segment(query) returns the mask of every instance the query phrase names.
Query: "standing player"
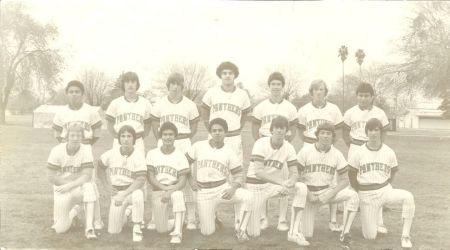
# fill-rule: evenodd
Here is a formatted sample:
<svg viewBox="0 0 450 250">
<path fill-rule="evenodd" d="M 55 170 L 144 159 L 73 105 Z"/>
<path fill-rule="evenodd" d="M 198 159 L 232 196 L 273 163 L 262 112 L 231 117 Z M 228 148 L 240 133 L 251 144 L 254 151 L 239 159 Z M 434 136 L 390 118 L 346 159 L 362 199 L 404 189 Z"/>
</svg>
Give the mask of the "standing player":
<svg viewBox="0 0 450 250">
<path fill-rule="evenodd" d="M 84 204 L 86 222 L 85 229 L 85 235 L 87 239 L 95 239 L 96 235 L 93 226 L 94 206 L 97 196 L 92 183 L 93 165 L 93 160 L 91 148 L 81 143 L 83 139 L 83 132 L 84 128 L 76 124 L 73 124 L 66 128 L 66 136 L 67 142 L 59 144 L 52 149 L 48 159 L 48 179 L 54 186 L 54 228 L 57 234 L 67 232 L 70 228 L 73 220 L 80 212 L 80 206 L 75 203 L 82 200 Z"/>
<path fill-rule="evenodd" d="M 108 107 L 106 114 L 106 119 L 108 122 L 108 129 L 112 136 L 115 137 L 113 146 L 119 147 L 117 135 L 120 128 L 125 125 L 131 126 L 136 132 L 136 140 L 135 149 L 140 151 L 145 155 L 145 148 L 143 138 L 148 135 L 151 125 L 150 121 L 151 103 L 145 98 L 138 96 L 137 91 L 139 89 L 140 85 L 139 79 L 136 73 L 132 72 L 126 72 L 121 79 L 121 85 L 124 95 L 113 100 Z"/>
<path fill-rule="evenodd" d="M 317 140 L 315 132 L 318 126 L 323 123 L 328 122 L 334 125 L 336 130 L 336 134 L 340 134 L 340 129 L 343 121 L 342 114 L 338 107 L 334 104 L 327 101 L 326 97 L 328 93 L 328 89 L 326 83 L 320 79 L 313 80 L 309 88 L 309 93 L 313 100 L 300 108 L 298 112 L 299 130 L 299 134 L 304 146 L 310 144 L 314 144 Z M 329 204 L 330 212 L 329 229 L 334 232 L 340 231 L 336 216 L 337 204 Z M 335 179 L 333 185 L 337 184 Z"/>
<path fill-rule="evenodd" d="M 349 148 L 348 155 L 348 159 L 350 159 L 354 151 L 369 140 L 364 130 L 367 121 L 372 118 L 376 118 L 381 121 L 383 126 L 382 133 L 385 133 L 389 124 L 388 118 L 383 110 L 373 105 L 374 99 L 374 91 L 371 85 L 367 83 L 361 83 L 356 90 L 358 104 L 346 111 L 344 115 L 344 123 L 343 138 Z M 386 234 L 387 230 L 383 222 L 382 208 L 378 217 L 378 232 Z M 344 221 L 347 215 L 344 212 Z"/>
<path fill-rule="evenodd" d="M 297 109 L 293 104 L 283 98 L 284 87 L 285 85 L 285 80 L 282 74 L 278 72 L 273 72 L 268 79 L 268 84 L 270 91 L 270 96 L 255 107 L 253 111 L 252 134 L 255 140 L 259 139 L 261 137 L 267 137 L 271 136 L 270 126 L 273 119 L 278 116 L 282 116 L 288 119 L 289 123 L 289 128 L 286 134 L 286 139 L 290 142 L 295 137 L 297 118 Z M 278 224 L 277 229 L 281 231 L 286 231 L 289 229 L 286 217 L 288 206 L 288 200 L 287 196 L 282 196 L 279 200 L 280 206 Z M 261 229 L 265 229 L 268 227 L 267 210 L 267 204 L 261 215 Z M 289 176 L 288 168 L 283 168 L 283 179 L 287 180 Z"/>
<path fill-rule="evenodd" d="M 384 126 L 380 120 L 372 117 L 365 125 L 365 132 L 368 137 L 368 141 L 352 153 L 349 163 L 351 167 L 349 173 L 350 182 L 353 188 L 359 192 L 361 207 L 362 232 L 365 239 L 375 239 L 377 235 L 377 227 L 378 215 L 384 204 L 402 204 L 402 215 L 403 227 L 401 241 L 402 248 L 412 248 L 410 236 L 410 232 L 415 211 L 415 205 L 413 195 L 408 191 L 401 189 L 394 189 L 391 184 L 398 169 L 397 159 L 394 151 L 389 147 L 383 143 L 384 137 L 383 132 Z"/>
<path fill-rule="evenodd" d="M 350 244 L 351 238 L 349 232 L 354 219 L 358 210 L 359 204 L 358 194 L 349 187 L 349 183 L 346 177 L 347 167 L 347 163 L 341 152 L 332 145 L 335 137 L 335 128 L 334 124 L 328 123 L 322 123 L 317 128 L 315 134 L 317 141 L 314 145 L 307 145 L 302 148 L 298 154 L 298 159 L 300 166 L 301 177 L 305 182 L 308 187 L 308 197 L 305 208 L 302 226 L 302 231 L 306 237 L 313 237 L 315 215 L 319 207 L 324 204 L 334 204 L 342 202 L 346 202 L 345 209 L 349 209 L 348 218 L 344 223 L 342 232 L 340 236 L 340 241 L 347 245 Z M 336 175 L 338 175 L 336 184 L 332 185 Z"/>
<path fill-rule="evenodd" d="M 228 144 L 224 144 L 224 137 L 228 130 L 227 124 L 225 120 L 220 118 L 216 118 L 210 121 L 208 129 L 212 139 L 197 142 L 189 149 L 186 155 L 190 164 L 195 162 L 194 171 L 197 175 L 194 179 L 195 181 L 193 188 L 197 189 L 197 205 L 200 221 L 200 227 L 202 235 L 209 235 L 215 232 L 215 209 L 218 204 L 226 202 L 238 203 L 242 208 L 243 213 L 235 213 L 235 216 L 241 216 L 234 220 L 238 222 L 235 226 L 236 234 L 238 241 L 243 241 L 248 240 L 246 230 L 253 207 L 252 203 L 253 199 L 251 192 L 242 188 L 244 173 L 241 163 L 235 153 Z M 233 177 L 233 182 L 228 184 L 227 179 L 231 174 Z"/>
<path fill-rule="evenodd" d="M 166 122 L 161 125 L 159 133 L 159 137 L 162 141 L 162 146 L 156 148 L 148 152 L 147 157 L 148 179 L 153 188 L 152 197 L 152 210 L 155 218 L 156 230 L 161 233 L 169 231 L 168 224 L 167 204 L 171 201 L 173 205 L 173 210 L 175 221 L 175 226 L 174 231 L 170 233 L 171 237 L 170 243 L 179 244 L 182 239 L 182 230 L 184 215 L 186 209 L 182 190 L 186 184 L 187 176 L 190 171 L 189 164 L 184 154 L 175 148 L 174 144 L 175 138 L 179 135 L 176 126 L 170 122 Z"/>
<path fill-rule="evenodd" d="M 98 140 L 102 122 L 101 118 L 97 110 L 96 110 L 90 105 L 83 102 L 84 94 L 85 90 L 83 84 L 80 82 L 75 80 L 69 82 L 66 87 L 65 92 L 67 97 L 68 103 L 61 111 L 56 113 L 53 122 L 54 137 L 61 143 L 67 136 L 67 128 L 74 124 L 80 125 L 84 130 L 84 137 L 82 143 L 90 147 Z M 101 218 L 99 200 L 97 199 L 95 203 L 94 226 L 96 230 L 101 230 L 104 225 Z M 96 178 L 96 172 L 94 167 L 93 183 L 97 196 L 99 198 L 99 194 L 97 186 L 95 182 Z"/>
<path fill-rule="evenodd" d="M 110 187 L 111 200 L 108 223 L 108 231 L 111 235 L 121 233 L 123 225 L 127 222 L 127 218 L 130 213 L 128 206 L 131 205 L 131 211 L 133 226 L 133 241 L 138 242 L 142 241 L 141 224 L 144 218 L 144 193 L 142 189 L 146 181 L 147 169 L 145 160 L 145 156 L 140 150 L 135 150 L 134 145 L 137 140 L 137 135 L 132 126 L 125 125 L 118 130 L 118 142 L 121 147 L 114 147 L 103 154 L 99 162 L 100 169 L 104 171 L 99 171 L 99 177 L 104 181 L 104 186 Z M 106 168 L 109 168 L 109 175 L 106 174 Z"/>
<path fill-rule="evenodd" d="M 302 211 L 305 204 L 307 189 L 305 184 L 297 182 L 298 176 L 297 170 L 298 164 L 294 147 L 284 139 L 289 128 L 289 122 L 285 117 L 277 116 L 271 122 L 270 130 L 272 134 L 271 137 L 258 138 L 253 147 L 250 164 L 247 175 L 247 189 L 253 193 L 254 199 L 254 211 L 249 223 L 248 232 L 250 236 L 258 237 L 260 234 L 260 220 L 262 211 L 268 199 L 277 196 L 287 196 L 291 193 L 295 193 L 293 200 L 291 216 L 291 222 L 288 235 L 288 241 L 292 241 L 301 246 L 307 246 L 310 244 L 305 239 L 302 233 L 298 231 L 301 223 Z M 289 176 L 287 180 L 283 177 L 283 168 L 288 168 Z"/>
<path fill-rule="evenodd" d="M 160 125 L 166 122 L 174 123 L 177 128 L 178 133 L 174 141 L 175 148 L 185 154 L 191 145 L 191 138 L 196 134 L 199 117 L 199 113 L 196 104 L 184 96 L 183 97 L 184 81 L 184 77 L 179 73 L 173 73 L 168 78 L 166 84 L 169 91 L 169 94 L 158 101 L 152 109 L 152 127 L 155 138 L 159 138 L 160 132 L 158 132 Z M 193 192 L 190 185 L 186 185 L 185 189 L 183 190 L 186 201 L 187 211 L 187 229 L 192 230 L 196 229 L 195 216 L 195 201 Z M 158 142 L 158 147 L 163 144 L 160 139 Z"/>
</svg>

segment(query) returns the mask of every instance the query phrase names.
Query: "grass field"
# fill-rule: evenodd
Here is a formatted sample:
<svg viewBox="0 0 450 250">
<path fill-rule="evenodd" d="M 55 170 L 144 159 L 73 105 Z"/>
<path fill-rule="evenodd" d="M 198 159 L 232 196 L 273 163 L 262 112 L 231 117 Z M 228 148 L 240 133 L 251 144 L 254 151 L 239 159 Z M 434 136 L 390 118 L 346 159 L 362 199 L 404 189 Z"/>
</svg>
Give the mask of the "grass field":
<svg viewBox="0 0 450 250">
<path fill-rule="evenodd" d="M 74 229 L 69 234 L 57 235 L 50 229 L 52 222 L 52 189 L 46 178 L 46 161 L 51 148 L 56 144 L 50 129 L 32 129 L 26 119 L 17 119 L 10 125 L 0 126 L 0 202 L 1 214 L 0 245 L 9 249 L 21 248 L 64 249 L 170 249 L 169 235 L 148 231 L 144 232 L 144 242 L 137 244 L 131 243 L 131 230 L 126 228 L 122 234 L 113 236 L 103 232 L 97 241 L 86 241 L 82 229 Z M 412 241 L 415 249 L 450 249 L 450 240 L 448 236 L 450 227 L 450 183 L 449 179 L 450 145 L 449 133 L 441 138 L 438 133 L 429 138 L 426 132 L 391 133 L 386 142 L 396 151 L 400 166 L 400 169 L 393 186 L 411 191 L 414 195 L 416 204 L 416 215 L 412 230 Z M 240 245 L 235 239 L 233 231 L 233 215 L 231 206 L 219 206 L 219 215 L 225 224 L 226 228 L 209 237 L 204 237 L 197 231 L 184 231 L 182 249 L 290 249 L 299 248 L 293 243 L 286 241 L 286 233 L 275 230 L 278 212 L 275 200 L 271 200 L 269 212 L 271 227 L 262 233 L 261 237 Z M 354 241 L 352 249 L 400 249 L 401 223 L 401 206 L 392 206 L 384 214 L 385 221 L 390 233 L 373 241 L 367 241 L 362 238 L 360 221 L 358 216 L 351 231 Z M 337 239 L 338 235 L 329 232 L 327 225 L 329 211 L 324 207 L 317 216 L 315 235 L 310 241 L 313 245 L 306 249 L 341 249 Z M 104 131 L 101 138 L 94 148 L 94 154 L 96 158 L 112 144 L 112 140 Z M 243 134 L 244 142 L 244 153 L 247 162 L 253 141 L 248 126 Z M 104 194 L 101 201 L 103 221 L 107 220 L 109 200 Z M 201 129 L 195 140 L 206 138 L 205 129 Z M 346 155 L 346 149 L 340 140 L 337 145 Z M 149 149 L 156 144 L 152 139 L 146 142 Z M 146 219 L 150 218 L 150 212 L 146 203 Z M 299 142 L 293 141 L 298 150 Z"/>
</svg>

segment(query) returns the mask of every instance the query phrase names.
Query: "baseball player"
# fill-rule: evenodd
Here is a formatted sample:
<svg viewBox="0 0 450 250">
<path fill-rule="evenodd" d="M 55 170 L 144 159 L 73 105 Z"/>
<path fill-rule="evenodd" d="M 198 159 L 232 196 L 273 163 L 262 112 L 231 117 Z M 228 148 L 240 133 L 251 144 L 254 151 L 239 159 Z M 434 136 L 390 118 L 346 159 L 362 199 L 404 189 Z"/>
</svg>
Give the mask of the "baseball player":
<svg viewBox="0 0 450 250">
<path fill-rule="evenodd" d="M 57 234 L 66 232 L 70 229 L 73 219 L 79 215 L 80 211 L 80 206 L 76 204 L 80 201 L 84 201 L 84 206 L 86 222 L 85 227 L 85 235 L 87 239 L 95 239 L 96 235 L 93 226 L 94 206 L 97 196 L 92 183 L 93 165 L 93 160 L 91 148 L 81 143 L 83 139 L 84 128 L 77 124 L 73 124 L 66 128 L 66 138 L 67 142 L 59 144 L 52 149 L 48 159 L 48 179 L 54 186 L 54 228 Z"/>
<path fill-rule="evenodd" d="M 203 235 L 209 235 L 215 232 L 215 209 L 218 204 L 226 202 L 238 203 L 241 207 L 243 212 L 235 214 L 235 216 L 240 216 L 236 221 L 235 227 L 237 239 L 240 241 L 248 240 L 246 230 L 252 210 L 253 197 L 251 192 L 242 188 L 244 173 L 241 163 L 235 153 L 228 144 L 224 144 L 224 137 L 228 130 L 227 122 L 223 119 L 219 118 L 211 119 L 208 129 L 212 139 L 196 142 L 188 151 L 186 156 L 190 164 L 194 163 L 193 168 L 197 176 L 194 176 L 194 180 L 192 188 L 197 191 L 197 205 L 200 221 L 200 230 Z M 231 174 L 233 177 L 233 183 L 228 183 L 227 179 Z"/>
<path fill-rule="evenodd" d="M 121 233 L 123 225 L 127 222 L 128 217 L 131 211 L 133 226 L 133 241 L 138 242 L 142 241 L 141 224 L 144 218 L 144 193 L 142 189 L 145 183 L 147 174 L 147 169 L 145 159 L 145 155 L 139 150 L 135 150 L 134 145 L 139 137 L 132 126 L 125 125 L 118 130 L 118 141 L 121 147 L 114 147 L 103 154 L 99 162 L 99 168 L 104 171 L 99 171 L 99 176 L 102 180 L 105 187 L 110 187 L 111 200 L 108 223 L 108 231 L 111 235 Z M 105 174 L 108 167 L 109 175 Z M 131 204 L 131 210 L 127 209 Z"/>
<path fill-rule="evenodd" d="M 174 231 L 170 233 L 171 237 L 170 243 L 177 244 L 181 243 L 182 237 L 182 230 L 184 215 L 186 210 L 183 192 L 182 191 L 186 183 L 188 175 L 190 171 L 189 164 L 184 154 L 175 148 L 174 143 L 175 139 L 178 135 L 177 127 L 172 122 L 166 122 L 161 125 L 159 133 L 159 137 L 162 141 L 162 146 L 156 148 L 148 152 L 146 160 L 147 164 L 149 181 L 153 188 L 152 197 L 152 210 L 155 218 L 156 230 L 161 233 L 168 231 L 168 203 L 171 201 L 173 205 L 173 210 L 175 221 L 175 226 Z"/>
<path fill-rule="evenodd" d="M 271 136 L 270 126 L 273 119 L 278 116 L 282 116 L 288 119 L 289 123 L 289 129 L 286 134 L 289 143 L 295 136 L 297 120 L 297 110 L 295 106 L 283 97 L 285 82 L 284 76 L 278 72 L 273 72 L 268 79 L 268 85 L 270 92 L 270 96 L 254 107 L 253 111 L 252 134 L 255 140 L 259 139 L 261 137 L 267 137 Z M 281 231 L 287 231 L 289 228 L 286 217 L 288 206 L 288 200 L 287 196 L 281 196 L 279 199 L 279 216 L 277 229 Z M 268 226 L 267 211 L 267 204 L 261 215 L 261 229 L 265 230 Z M 287 180 L 289 176 L 288 168 L 283 168 L 283 176 L 284 180 Z"/>
<path fill-rule="evenodd" d="M 358 210 L 359 204 L 358 193 L 349 187 L 349 183 L 346 177 L 347 169 L 348 164 L 341 152 L 332 145 L 335 138 L 335 125 L 327 122 L 321 124 L 316 128 L 315 137 L 318 140 L 312 145 L 307 145 L 302 148 L 298 154 L 297 158 L 300 165 L 299 171 L 302 179 L 308 187 L 308 193 L 307 200 L 304 212 L 304 218 L 302 224 L 302 231 L 306 237 L 313 237 L 315 216 L 319 207 L 324 204 L 346 202 L 345 209 L 349 210 L 347 219 L 344 223 L 342 232 L 340 236 L 340 241 L 347 245 L 351 243 L 350 228 Z M 334 181 L 335 175 L 338 175 L 336 184 L 332 185 Z"/>
<path fill-rule="evenodd" d="M 342 113 L 336 105 L 327 101 L 326 97 L 328 93 L 328 89 L 326 83 L 320 79 L 312 81 L 312 82 L 309 88 L 309 93 L 312 98 L 312 101 L 301 107 L 298 112 L 299 129 L 299 133 L 304 145 L 313 144 L 317 141 L 316 135 L 315 133 L 318 126 L 323 123 L 327 122 L 331 123 L 335 126 L 336 132 L 335 134 L 339 135 L 343 120 Z M 340 231 L 340 228 L 337 222 L 336 214 L 337 210 L 337 204 L 333 203 L 329 205 L 330 211 L 329 229 L 334 232 Z M 336 185 L 336 179 L 332 185 Z"/>
<path fill-rule="evenodd" d="M 382 132 L 385 133 L 389 125 L 388 118 L 383 110 L 373 105 L 374 99 L 374 91 L 372 86 L 367 83 L 361 83 L 356 90 L 358 104 L 346 111 L 344 115 L 343 138 L 349 148 L 347 159 L 350 159 L 355 149 L 367 142 L 368 138 L 364 130 L 367 121 L 372 118 L 376 118 L 381 121 L 383 128 Z M 378 217 L 378 232 L 386 234 L 387 230 L 383 222 L 382 208 Z M 346 217 L 345 211 L 343 215 L 344 221 Z"/>
<path fill-rule="evenodd" d="M 67 136 L 67 128 L 74 124 L 80 125 L 84 130 L 84 137 L 82 143 L 90 147 L 98 140 L 102 122 L 101 118 L 97 110 L 96 110 L 90 105 L 83 102 L 84 92 L 85 92 L 84 85 L 80 82 L 75 80 L 69 82 L 66 87 L 65 92 L 67 97 L 68 103 L 63 109 L 55 114 L 53 121 L 54 136 L 60 143 L 64 141 Z M 94 223 L 94 227 L 97 231 L 103 229 L 104 225 L 101 218 L 99 200 L 97 199 L 95 203 Z M 95 182 L 96 176 L 96 171 L 94 165 L 93 184 L 98 198 L 99 196 L 98 188 Z"/>
<path fill-rule="evenodd" d="M 365 123 L 365 131 L 368 141 L 353 152 L 349 161 L 350 169 L 349 174 L 350 182 L 353 188 L 358 191 L 360 202 L 362 227 L 362 231 L 364 238 L 373 240 L 377 237 L 378 215 L 384 204 L 402 204 L 402 217 L 403 227 L 401 241 L 402 248 L 412 248 L 410 232 L 415 211 L 415 205 L 413 195 L 408 191 L 401 189 L 394 189 L 391 184 L 398 169 L 398 164 L 395 152 L 383 142 L 383 130 L 385 127 L 381 121 L 376 118 L 372 118 Z"/>
<path fill-rule="evenodd" d="M 251 161 L 247 174 L 246 185 L 247 189 L 253 193 L 254 199 L 254 211 L 249 223 L 248 232 L 250 236 L 258 237 L 260 234 L 260 223 L 261 213 L 266 203 L 267 199 L 277 196 L 285 196 L 294 193 L 292 205 L 291 220 L 289 231 L 287 236 L 288 240 L 296 243 L 301 246 L 308 246 L 309 242 L 305 240 L 303 234 L 298 230 L 301 223 L 302 213 L 305 203 L 307 189 L 305 184 L 297 182 L 298 176 L 297 170 L 298 164 L 294 147 L 284 139 L 289 128 L 289 122 L 284 116 L 277 116 L 272 120 L 270 128 L 271 136 L 258 139 L 255 143 L 252 150 Z M 289 168 L 289 177 L 287 180 L 283 177 L 283 168 Z"/>
<path fill-rule="evenodd" d="M 178 132 L 174 142 L 175 148 L 181 151 L 184 155 L 191 146 L 191 138 L 196 134 L 199 117 L 199 113 L 196 104 L 183 95 L 184 83 L 184 77 L 179 73 L 173 73 L 168 78 L 166 84 L 169 91 L 169 94 L 155 103 L 151 113 L 152 123 L 152 127 L 155 138 L 159 138 L 160 132 L 157 131 L 162 123 L 169 122 L 175 124 Z M 187 208 L 187 229 L 192 230 L 196 229 L 195 208 L 195 201 L 193 192 L 190 185 L 186 185 L 183 191 Z M 158 141 L 158 148 L 163 144 L 161 138 Z M 190 176 L 190 172 L 188 172 L 188 176 Z M 149 225 L 150 229 L 153 227 Z"/>
<path fill-rule="evenodd" d="M 119 147 L 117 138 L 117 134 L 120 128 L 125 125 L 132 126 L 136 132 L 137 137 L 136 140 L 135 149 L 140 151 L 145 155 L 145 148 L 143 138 L 148 135 L 151 125 L 150 117 L 152 105 L 148 100 L 142 97 L 138 96 L 137 91 L 139 89 L 140 85 L 139 79 L 136 73 L 132 72 L 126 72 L 121 79 L 121 85 L 124 95 L 113 100 L 108 107 L 105 118 L 108 122 L 108 129 L 115 139 L 114 140 L 114 147 Z"/>
</svg>

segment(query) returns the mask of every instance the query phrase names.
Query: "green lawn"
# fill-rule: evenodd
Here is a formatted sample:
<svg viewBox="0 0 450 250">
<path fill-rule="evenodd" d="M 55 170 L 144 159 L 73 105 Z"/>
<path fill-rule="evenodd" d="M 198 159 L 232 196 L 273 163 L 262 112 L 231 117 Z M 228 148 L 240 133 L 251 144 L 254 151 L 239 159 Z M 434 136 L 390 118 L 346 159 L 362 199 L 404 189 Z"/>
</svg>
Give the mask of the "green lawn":
<svg viewBox="0 0 450 250">
<path fill-rule="evenodd" d="M 131 243 L 131 231 L 127 228 L 120 236 L 111 236 L 104 232 L 97 241 L 86 241 L 82 229 L 76 229 L 65 235 L 56 235 L 50 228 L 52 221 L 52 189 L 46 178 L 46 162 L 50 149 L 56 144 L 50 129 L 33 129 L 18 122 L 11 125 L 0 126 L 1 143 L 0 148 L 0 197 L 1 215 L 0 246 L 5 246 L 9 249 L 17 248 L 92 249 L 113 249 L 170 248 L 169 236 L 151 231 L 144 231 L 144 242 L 137 244 Z M 412 239 L 415 249 L 450 249 L 450 240 L 447 236 L 450 228 L 450 198 L 448 194 L 450 183 L 448 178 L 450 157 L 450 137 L 435 137 L 427 138 L 422 131 L 416 136 L 400 136 L 402 133 L 391 133 L 386 142 L 396 151 L 400 166 L 400 170 L 394 183 L 394 187 L 403 188 L 412 192 L 416 202 L 416 215 L 412 230 Z M 204 237 L 197 231 L 184 231 L 183 248 L 190 249 L 196 248 L 257 249 L 281 249 L 298 248 L 295 244 L 286 241 L 286 233 L 278 232 L 274 227 L 277 221 L 276 200 L 272 200 L 269 212 L 271 227 L 263 232 L 261 238 L 242 244 L 236 241 L 233 232 L 233 215 L 231 206 L 220 206 L 219 215 L 227 227 L 208 237 Z M 400 218 L 401 210 L 400 206 L 393 206 L 384 215 L 389 234 L 370 242 L 362 238 L 360 221 L 358 216 L 352 229 L 353 249 L 400 249 L 401 222 Z M 307 249 L 341 249 L 336 234 L 329 232 L 327 227 L 328 211 L 324 206 L 317 218 L 315 235 L 310 241 L 313 245 Z M 112 144 L 112 140 L 104 131 L 103 136 L 94 147 L 94 153 L 96 158 Z M 244 132 L 244 153 L 247 163 L 253 142 L 248 125 Z M 102 199 L 102 215 L 106 222 L 109 202 L 103 194 Z M 206 138 L 205 130 L 201 128 L 196 140 Z M 346 155 L 347 151 L 340 140 L 337 145 Z M 146 141 L 149 150 L 155 144 L 153 140 Z M 146 212 L 146 220 L 151 216 L 147 205 Z M 298 141 L 294 141 L 295 147 L 299 148 Z"/>
</svg>

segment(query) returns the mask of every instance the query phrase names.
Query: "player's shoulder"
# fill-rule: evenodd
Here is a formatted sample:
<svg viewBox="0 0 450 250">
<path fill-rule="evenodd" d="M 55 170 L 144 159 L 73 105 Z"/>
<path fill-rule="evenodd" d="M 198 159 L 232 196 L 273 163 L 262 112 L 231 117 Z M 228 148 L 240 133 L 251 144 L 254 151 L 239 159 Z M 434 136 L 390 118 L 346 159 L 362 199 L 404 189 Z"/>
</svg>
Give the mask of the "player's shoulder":
<svg viewBox="0 0 450 250">
<path fill-rule="evenodd" d="M 387 153 L 395 154 L 394 150 L 386 144 L 383 143 L 382 147 L 381 149 Z"/>
<path fill-rule="evenodd" d="M 194 101 L 193 101 L 187 97 L 185 96 L 184 95 L 181 102 L 180 103 L 184 106 L 182 107 L 186 107 L 191 108 L 195 106 L 196 108 L 197 106 Z"/>
<path fill-rule="evenodd" d="M 329 101 L 327 101 L 327 105 L 326 103 L 327 108 L 334 110 L 338 110 L 340 111 L 339 107 L 335 104 Z"/>
<path fill-rule="evenodd" d="M 339 149 L 332 145 L 330 150 L 330 154 L 331 153 L 336 156 L 343 156 L 343 154 Z"/>
<path fill-rule="evenodd" d="M 282 104 L 284 106 L 290 109 L 293 109 L 297 110 L 296 106 L 291 102 L 289 100 L 283 99 Z"/>
<path fill-rule="evenodd" d="M 143 104 L 147 105 L 151 105 L 151 104 L 150 100 L 143 96 L 138 96 L 138 98 L 137 102 Z"/>
<path fill-rule="evenodd" d="M 299 154 L 300 152 L 304 153 L 308 153 L 312 151 L 315 151 L 316 149 L 314 144 L 305 143 L 301 149 L 299 150 Z"/>
<path fill-rule="evenodd" d="M 159 150 L 160 152 L 160 148 L 158 147 L 151 149 L 147 152 L 146 157 L 147 155 L 147 158 L 156 156 L 158 153 Z"/>
<path fill-rule="evenodd" d="M 313 108 L 312 102 L 309 102 L 300 107 L 298 111 L 300 112 L 304 112 Z"/>
</svg>

